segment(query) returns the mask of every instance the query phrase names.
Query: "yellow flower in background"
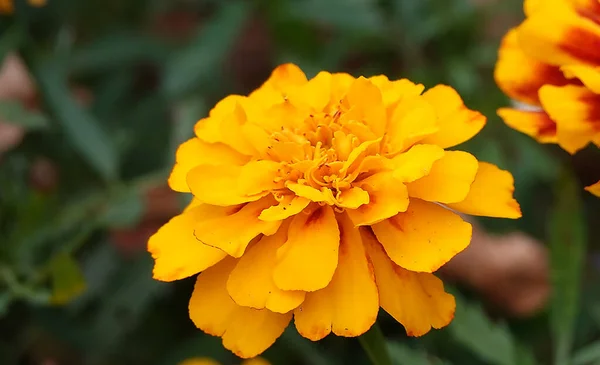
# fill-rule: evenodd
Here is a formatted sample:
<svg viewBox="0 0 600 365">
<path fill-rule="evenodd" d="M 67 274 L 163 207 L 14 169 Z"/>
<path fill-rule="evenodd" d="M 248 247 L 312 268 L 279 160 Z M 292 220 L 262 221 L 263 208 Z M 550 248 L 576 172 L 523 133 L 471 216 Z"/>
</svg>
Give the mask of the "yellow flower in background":
<svg viewBox="0 0 600 365">
<path fill-rule="evenodd" d="M 199 274 L 189 306 L 190 319 L 204 332 L 221 337 L 225 347 L 244 359 L 256 356 L 273 344 L 293 318 L 299 334 L 316 342 L 331 333 L 348 337 L 360 336 L 375 323 L 380 306 L 402 324 L 410 336 L 418 336 L 451 323 L 456 303 L 433 273 L 469 244 L 473 228 L 454 211 L 480 216 L 520 218 L 520 207 L 513 198 L 513 179 L 511 174 L 461 151 L 445 150 L 472 138 L 485 124 L 485 116 L 466 108 L 458 94 L 451 87 L 440 85 L 428 90 L 405 79 L 392 82 L 385 76 L 355 78 L 347 74 L 322 72 L 309 81 L 297 66 L 288 63 L 276 68 L 269 79 L 249 96 L 228 96 L 217 104 L 195 127 L 195 137 L 180 145 L 168 184 L 176 191 L 193 194 L 192 203 L 151 237 L 147 246 L 155 261 L 153 277 L 166 282 Z"/>
<path fill-rule="evenodd" d="M 0 15 L 3 14 L 9 14 L 13 12 L 14 11 L 14 7 L 13 0 L 0 0 Z M 28 4 L 32 6 L 38 7 L 43 6 L 46 4 L 46 0 L 28 0 Z"/>
<path fill-rule="evenodd" d="M 178 365 L 221 365 L 220 363 L 210 358 L 190 358 L 179 363 Z M 270 365 L 269 361 L 256 357 L 258 358 L 249 359 L 242 362 L 241 365 Z"/>
<path fill-rule="evenodd" d="M 533 137 L 542 143 L 556 143 L 572 155 L 590 143 L 600 146 L 600 0 L 525 0 L 526 20 L 507 34 L 502 41 L 495 73 L 495 78 L 500 88 L 513 99 L 538 108 L 531 110 L 521 110 L 510 108 L 501 108 L 498 113 L 510 127 Z M 600 186 L 596 184 L 585 189 L 600 197 Z"/>
</svg>

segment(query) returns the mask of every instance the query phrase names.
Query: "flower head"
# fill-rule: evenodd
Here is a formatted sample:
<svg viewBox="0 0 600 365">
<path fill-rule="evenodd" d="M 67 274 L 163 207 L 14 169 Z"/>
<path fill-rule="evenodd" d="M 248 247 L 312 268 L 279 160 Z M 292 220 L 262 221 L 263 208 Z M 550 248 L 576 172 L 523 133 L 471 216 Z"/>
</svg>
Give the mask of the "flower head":
<svg viewBox="0 0 600 365">
<path fill-rule="evenodd" d="M 572 154 L 585 147 L 591 142 L 600 147 L 600 2 L 596 0 L 525 0 L 526 20 L 507 34 L 501 43 L 495 77 L 500 88 L 512 99 L 537 107 L 529 111 L 503 107 L 498 113 L 510 127 L 533 137 L 542 143 L 556 143 Z M 599 195 L 598 188 L 588 187 L 587 190 Z"/>
<path fill-rule="evenodd" d="M 180 365 L 220 365 L 220 363 L 210 358 L 200 357 L 195 358 L 190 358 L 183 361 L 178 364 Z M 242 362 L 241 365 L 270 365 L 270 363 L 264 359 L 259 357 L 249 359 Z"/>
<path fill-rule="evenodd" d="M 452 321 L 456 301 L 444 291 L 442 282 L 432 273 L 469 245 L 472 227 L 453 211 L 482 216 L 518 218 L 521 214 L 513 195 L 513 177 L 507 172 L 480 161 L 467 152 L 445 150 L 471 138 L 485 125 L 484 115 L 466 108 L 458 94 L 448 86 L 437 86 L 423 93 L 424 87 L 406 80 L 390 81 L 385 75 L 368 78 L 322 72 L 309 80 L 296 65 L 286 64 L 275 69 L 268 81 L 248 96 L 230 96 L 222 100 L 195 127 L 195 137 L 179 146 L 169 184 L 173 190 L 194 194 L 191 204 L 150 238 L 148 247 L 155 260 L 154 277 L 167 282 L 200 273 L 189 306 L 191 320 L 203 331 L 222 338 L 224 346 L 243 358 L 255 356 L 270 346 L 293 318 L 300 335 L 316 341 L 332 333 L 349 337 L 361 335 L 374 325 L 380 306 L 406 327 L 408 335 L 419 336 Z"/>
</svg>

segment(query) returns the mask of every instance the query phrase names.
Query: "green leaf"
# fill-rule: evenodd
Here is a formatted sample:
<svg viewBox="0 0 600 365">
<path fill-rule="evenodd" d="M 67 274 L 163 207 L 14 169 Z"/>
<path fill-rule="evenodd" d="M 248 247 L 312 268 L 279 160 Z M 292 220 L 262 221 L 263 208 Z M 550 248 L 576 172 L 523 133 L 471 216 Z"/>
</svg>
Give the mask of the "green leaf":
<svg viewBox="0 0 600 365">
<path fill-rule="evenodd" d="M 0 318 L 1 318 L 7 313 L 10 306 L 14 298 L 14 296 L 9 290 L 0 292 Z"/>
<path fill-rule="evenodd" d="M 128 190 L 123 193 L 118 195 L 110 201 L 108 206 L 102 218 L 102 222 L 109 227 L 118 228 L 133 226 L 138 223 L 142 215 L 144 208 L 144 202 L 138 191 Z"/>
<path fill-rule="evenodd" d="M 219 69 L 235 43 L 238 39 L 243 26 L 250 14 L 250 6 L 248 1 L 239 1 L 223 2 L 217 13 L 213 16 L 209 22 L 202 26 L 200 31 L 188 46 L 173 55 L 166 65 L 165 76 L 165 91 L 169 98 L 175 99 L 204 83 L 214 79 L 215 72 Z"/>
<path fill-rule="evenodd" d="M 600 341 L 596 341 L 586 346 L 580 350 L 575 353 L 572 360 L 571 365 L 586 365 L 594 363 L 600 360 Z"/>
<path fill-rule="evenodd" d="M 27 130 L 37 130 L 47 128 L 49 124 L 47 117 L 37 112 L 25 109 L 21 103 L 17 101 L 7 100 L 0 100 L 0 119 L 5 123 L 7 123 L 20 126 Z"/>
<path fill-rule="evenodd" d="M 515 365 L 515 345 L 511 334 L 505 325 L 493 323 L 484 312 L 480 305 L 466 302 L 457 292 L 454 292 L 456 300 L 456 311 L 454 321 L 449 325 L 449 330 L 455 340 L 463 345 L 484 361 L 494 365 Z"/>
<path fill-rule="evenodd" d="M 314 365 L 331 365 L 335 362 L 329 357 L 327 352 L 322 351 L 314 343 L 299 335 L 295 328 L 293 326 L 289 326 L 284 332 L 280 339 L 280 340 L 289 351 L 285 353 L 294 352 L 298 358 L 304 360 L 304 363 Z"/>
<path fill-rule="evenodd" d="M 69 141 L 82 156 L 100 175 L 106 182 L 116 179 L 119 164 L 117 152 L 112 140 L 101 127 L 99 122 L 84 110 L 72 97 L 66 82 L 66 76 L 62 67 L 53 59 L 42 59 L 36 55 L 23 52 L 26 61 L 39 87 L 40 92 L 45 103 L 54 115 L 65 133 Z"/>
<path fill-rule="evenodd" d="M 580 295 L 581 289 L 580 284 L 586 249 L 586 228 L 582 208 L 581 196 L 582 190 L 574 177 L 569 171 L 563 171 L 555 189 L 555 204 L 551 216 L 549 233 L 551 256 L 551 272 L 553 292 L 550 306 L 550 323 L 554 345 L 554 365 L 567 365 L 571 354 L 577 316 L 579 309 Z"/>
<path fill-rule="evenodd" d="M 5 57 L 10 53 L 16 50 L 22 42 L 24 37 L 23 28 L 19 24 L 15 23 L 8 28 L 5 32 L 0 33 L 0 65 L 2 65 Z"/>
<path fill-rule="evenodd" d="M 429 356 L 426 352 L 412 348 L 403 343 L 393 342 L 388 342 L 388 349 L 394 365 L 447 365 L 447 362 Z"/>
<path fill-rule="evenodd" d="M 373 324 L 370 330 L 359 337 L 359 342 L 367 354 L 373 365 L 393 365 L 388 351 L 387 342 L 377 322 Z"/>
<path fill-rule="evenodd" d="M 52 262 L 50 266 L 50 272 L 52 283 L 52 295 L 50 299 L 51 303 L 58 304 L 63 304 L 67 303 L 84 291 L 86 286 L 84 277 L 78 264 L 73 257 L 67 254 L 60 254 Z"/>
</svg>

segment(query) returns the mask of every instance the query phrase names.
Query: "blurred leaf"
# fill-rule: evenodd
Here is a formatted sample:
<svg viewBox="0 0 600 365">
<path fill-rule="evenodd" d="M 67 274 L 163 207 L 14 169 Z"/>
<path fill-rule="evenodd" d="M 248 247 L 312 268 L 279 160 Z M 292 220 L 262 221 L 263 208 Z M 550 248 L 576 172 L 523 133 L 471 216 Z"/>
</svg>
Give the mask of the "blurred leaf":
<svg viewBox="0 0 600 365">
<path fill-rule="evenodd" d="M 329 357 L 327 353 L 320 350 L 314 343 L 299 335 L 294 326 L 288 326 L 281 337 L 281 342 L 292 351 L 293 351 L 299 359 L 304 359 L 306 364 L 317 365 L 330 365 L 334 364 L 334 360 Z"/>
<path fill-rule="evenodd" d="M 175 99 L 192 90 L 203 82 L 209 82 L 220 69 L 230 51 L 237 40 L 244 25 L 250 13 L 251 5 L 246 1 L 239 1 L 222 2 L 218 12 L 205 24 L 201 28 L 194 40 L 186 47 L 173 55 L 167 62 L 164 78 L 165 91 L 169 98 Z"/>
<path fill-rule="evenodd" d="M 289 15 L 303 20 L 325 25 L 339 30 L 352 31 L 357 31 L 367 33 L 382 32 L 384 23 L 379 10 L 377 0 L 331 0 L 327 1 L 315 0 L 300 1 L 288 2 L 287 4 Z"/>
<path fill-rule="evenodd" d="M 570 365 L 587 365 L 595 363 L 600 360 L 600 341 L 596 341 L 586 346 L 578 351 L 574 354 L 573 359 Z"/>
<path fill-rule="evenodd" d="M 45 103 L 50 109 L 63 129 L 70 142 L 95 170 L 107 181 L 113 180 L 117 177 L 118 169 L 118 155 L 112 140 L 102 129 L 98 121 L 85 111 L 72 97 L 66 83 L 66 76 L 62 67 L 55 60 L 38 58 L 35 53 L 31 54 L 24 52 L 24 57 L 39 87 L 40 92 Z"/>
<path fill-rule="evenodd" d="M 387 341 L 380 328 L 378 323 L 376 321 L 369 330 L 358 338 L 360 343 L 367 354 L 373 365 L 392 365 L 391 357 L 388 350 Z"/>
<path fill-rule="evenodd" d="M 511 333 L 505 325 L 497 324 L 493 323 L 484 312 L 480 305 L 466 302 L 457 292 L 453 292 L 456 299 L 456 309 L 455 318 L 449 326 L 449 330 L 454 339 L 470 350 L 480 358 L 493 365 L 515 365 L 515 345 Z"/>
<path fill-rule="evenodd" d="M 423 351 L 417 350 L 398 342 L 388 342 L 388 349 L 394 365 L 451 365 L 447 362 L 427 356 L 429 355 Z"/>
<path fill-rule="evenodd" d="M 12 100 L 0 100 L 0 118 L 2 122 L 20 126 L 28 130 L 35 130 L 47 128 L 49 125 L 47 117 L 37 112 L 25 109 L 20 102 Z"/>
<path fill-rule="evenodd" d="M 102 218 L 102 221 L 106 226 L 116 228 L 131 227 L 138 223 L 144 211 L 144 203 L 139 191 L 131 190 L 119 194 L 109 202 L 108 206 Z"/>
<path fill-rule="evenodd" d="M 586 249 L 586 231 L 582 208 L 581 195 L 582 189 L 569 171 L 563 171 L 555 190 L 556 200 L 549 227 L 549 234 L 551 254 L 551 270 L 553 289 L 551 302 L 550 321 L 554 343 L 554 364 L 559 365 L 568 365 L 572 349 L 575 326 L 579 308 L 581 279 Z"/>
<path fill-rule="evenodd" d="M 17 50 L 23 40 L 23 30 L 19 23 L 15 23 L 9 27 L 6 31 L 0 33 L 0 65 L 3 65 L 5 57 L 10 53 Z"/>
<path fill-rule="evenodd" d="M 205 100 L 202 97 L 194 96 L 180 102 L 176 107 L 176 115 L 172 130 L 172 144 L 170 158 L 173 162 L 177 147 L 188 139 L 194 136 L 194 125 L 208 114 L 208 107 Z"/>
<path fill-rule="evenodd" d="M 535 356 L 531 348 L 527 347 L 523 342 L 518 342 L 515 344 L 516 348 L 515 361 L 515 365 L 536 365 L 537 363 Z"/>
<path fill-rule="evenodd" d="M 67 254 L 61 254 L 54 259 L 50 266 L 50 272 L 52 283 L 53 292 L 50 301 L 55 304 L 64 304 L 80 294 L 84 291 L 86 286 L 84 277 L 78 264 L 73 257 Z"/>
<path fill-rule="evenodd" d="M 7 312 L 12 301 L 14 297 L 11 292 L 6 290 L 7 291 L 1 291 L 0 294 L 0 318 L 2 318 Z"/>
</svg>

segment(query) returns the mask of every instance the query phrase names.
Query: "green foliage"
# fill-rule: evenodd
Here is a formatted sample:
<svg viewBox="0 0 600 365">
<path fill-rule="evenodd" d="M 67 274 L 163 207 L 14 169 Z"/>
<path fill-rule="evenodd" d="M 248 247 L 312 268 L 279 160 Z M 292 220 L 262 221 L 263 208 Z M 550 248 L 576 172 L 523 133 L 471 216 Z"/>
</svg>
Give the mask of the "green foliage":
<svg viewBox="0 0 600 365">
<path fill-rule="evenodd" d="M 210 356 L 228 365 L 240 362 L 220 345 L 220 340 L 198 332 L 188 318 L 187 305 L 193 286 L 193 278 L 165 285 L 152 279 L 152 261 L 145 249 L 147 237 L 179 210 L 189 197 L 161 194 L 178 145 L 193 135 L 193 127 L 225 94 L 246 93 L 258 86 L 278 63 L 295 62 L 311 76 L 323 69 L 366 75 L 385 74 L 392 78 L 406 77 L 429 87 L 442 82 L 456 87 L 470 108 L 482 111 L 489 119 L 483 132 L 464 146 L 481 160 L 493 162 L 512 172 L 524 217 L 519 220 L 480 220 L 487 229 L 499 232 L 522 230 L 547 243 L 551 254 L 552 298 L 548 309 L 533 319 L 512 319 L 490 314 L 489 303 L 463 287 L 453 290 L 458 300 L 454 323 L 418 339 L 407 338 L 403 328 L 382 312 L 379 319 L 388 347 L 374 330 L 361 340 L 372 352 L 365 354 L 357 340 L 329 337 L 315 344 L 303 338 L 291 326 L 265 355 L 273 364 L 324 365 L 377 363 L 404 365 L 586 365 L 600 362 L 600 296 L 597 292 L 598 264 L 588 265 L 600 247 L 594 238 L 600 234 L 600 203 L 584 191 L 575 174 L 564 172 L 570 162 L 565 152 L 535 142 L 503 125 L 494 110 L 509 103 L 494 83 L 492 73 L 501 34 L 522 19 L 522 1 L 430 0 L 129 0 L 50 0 L 45 7 L 33 8 L 18 0 L 16 14 L 0 16 L 0 61 L 12 54 L 21 57 L 37 90 L 33 101 L 6 97 L 1 91 L 11 86 L 0 83 L 0 122 L 24 128 L 25 140 L 7 152 L 0 147 L 0 365 L 56 363 L 79 365 L 173 365 L 191 356 Z M 40 160 L 51 162 L 40 169 Z"/>
</svg>

